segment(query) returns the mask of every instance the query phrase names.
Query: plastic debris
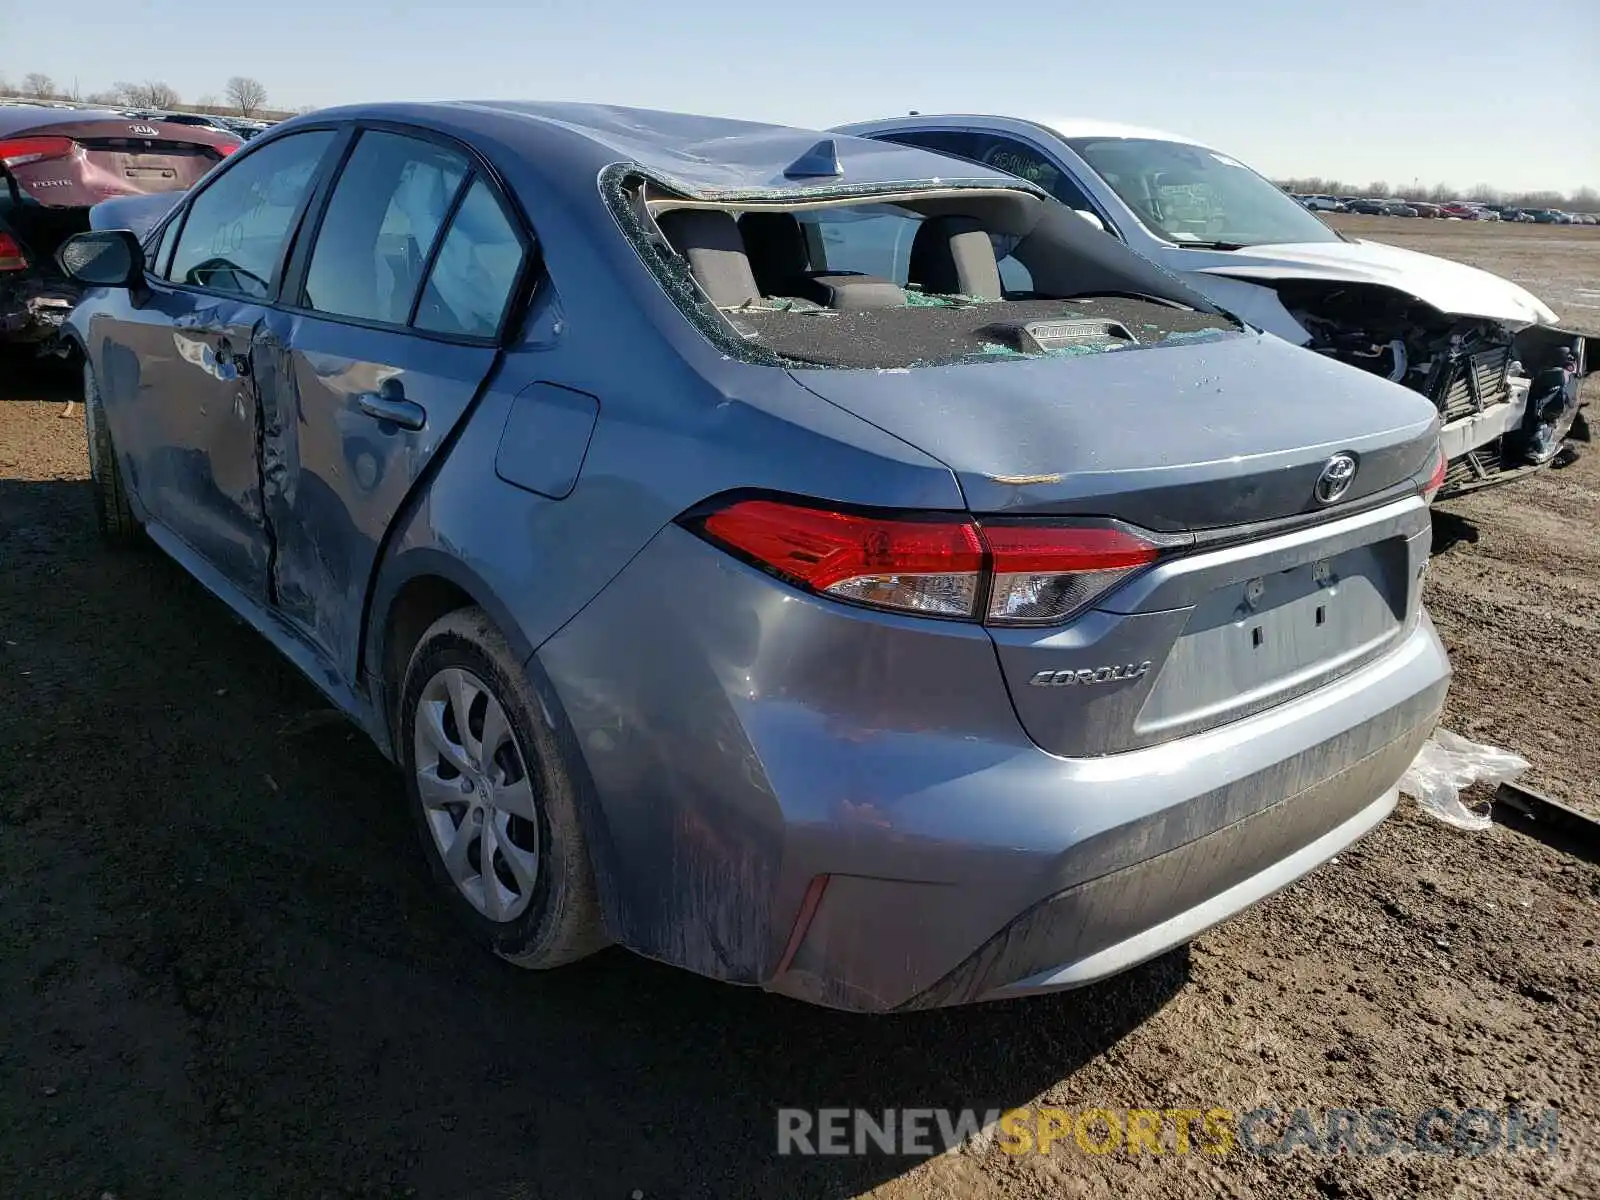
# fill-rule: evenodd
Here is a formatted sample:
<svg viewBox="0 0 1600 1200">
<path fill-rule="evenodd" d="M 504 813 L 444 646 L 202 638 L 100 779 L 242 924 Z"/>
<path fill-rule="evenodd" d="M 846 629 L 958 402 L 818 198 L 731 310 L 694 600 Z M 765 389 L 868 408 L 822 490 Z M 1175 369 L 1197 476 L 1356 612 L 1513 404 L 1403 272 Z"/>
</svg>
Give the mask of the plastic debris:
<svg viewBox="0 0 1600 1200">
<path fill-rule="evenodd" d="M 1413 797 L 1425 812 L 1457 828 L 1476 831 L 1488 828 L 1492 822 L 1488 810 L 1480 812 L 1466 806 L 1461 799 L 1460 792 L 1476 782 L 1494 786 L 1511 781 L 1528 769 L 1529 762 L 1513 752 L 1473 742 L 1442 727 L 1425 743 L 1400 780 L 1399 790 Z"/>
</svg>

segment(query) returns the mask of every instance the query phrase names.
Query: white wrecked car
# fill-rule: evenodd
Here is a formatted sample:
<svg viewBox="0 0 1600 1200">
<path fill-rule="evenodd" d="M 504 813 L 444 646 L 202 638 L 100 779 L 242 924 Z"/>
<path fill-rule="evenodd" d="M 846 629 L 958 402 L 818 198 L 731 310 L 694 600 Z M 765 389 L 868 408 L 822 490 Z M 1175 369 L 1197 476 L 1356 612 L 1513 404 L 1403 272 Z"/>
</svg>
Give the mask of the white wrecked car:
<svg viewBox="0 0 1600 1200">
<path fill-rule="evenodd" d="M 1493 274 L 1446 259 L 1339 234 L 1272 183 L 1230 156 L 1179 135 L 1085 120 L 1034 121 L 990 116 L 920 115 L 840 126 L 841 132 L 910 144 L 1007 170 L 1035 182 L 1090 221 L 1176 273 L 1216 303 L 1265 331 L 1382 375 L 1428 396 L 1439 407 L 1450 468 L 1442 497 L 1508 481 L 1551 461 L 1577 417 L 1577 377 L 1600 362 L 1600 339 L 1558 330 L 1557 315 L 1530 292 Z"/>
</svg>

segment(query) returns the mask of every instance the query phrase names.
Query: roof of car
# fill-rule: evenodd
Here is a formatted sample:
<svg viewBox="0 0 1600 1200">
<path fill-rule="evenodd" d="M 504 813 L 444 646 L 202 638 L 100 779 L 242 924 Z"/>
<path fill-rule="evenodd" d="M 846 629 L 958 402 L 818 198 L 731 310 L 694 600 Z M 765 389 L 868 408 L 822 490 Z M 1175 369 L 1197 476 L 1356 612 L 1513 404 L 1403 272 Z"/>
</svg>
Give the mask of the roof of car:
<svg viewBox="0 0 1600 1200">
<path fill-rule="evenodd" d="M 1034 122 L 1051 130 L 1064 139 L 1093 138 L 1122 138 L 1164 141 L 1195 145 L 1204 145 L 1200 141 L 1190 136 L 1157 129 L 1090 118 L 1068 117 L 1030 117 Z"/>
<path fill-rule="evenodd" d="M 1205 145 L 1193 137 L 1157 129 L 1087 117 L 1077 117 L 967 113 L 919 113 L 839 126 L 845 131 L 864 126 L 917 128 L 924 125 L 985 126 L 1031 125 L 1048 130 L 1063 139 L 1092 138 L 1120 138 L 1158 140 L 1194 145 Z"/>
<path fill-rule="evenodd" d="M 804 192 L 815 188 L 880 188 L 893 183 L 962 182 L 1035 190 L 1015 176 L 976 164 L 960 163 L 928 151 L 824 131 L 717 117 L 593 104 L 486 100 L 360 105 L 319 111 L 301 120 L 380 119 L 444 123 L 506 134 L 509 124 L 523 125 L 521 141 L 563 134 L 568 155 L 574 155 L 573 138 L 582 142 L 581 160 L 597 170 L 616 162 L 634 163 L 663 182 L 691 194 L 722 197 L 742 193 Z M 824 140 L 832 140 L 842 175 L 788 177 L 784 172 Z"/>
</svg>

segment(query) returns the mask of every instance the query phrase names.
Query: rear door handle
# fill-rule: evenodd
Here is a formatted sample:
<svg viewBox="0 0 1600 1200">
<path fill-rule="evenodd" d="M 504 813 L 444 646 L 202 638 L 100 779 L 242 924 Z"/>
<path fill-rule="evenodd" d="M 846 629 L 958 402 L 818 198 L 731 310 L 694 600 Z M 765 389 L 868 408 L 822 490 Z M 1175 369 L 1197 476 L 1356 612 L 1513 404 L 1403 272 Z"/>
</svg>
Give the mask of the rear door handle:
<svg viewBox="0 0 1600 1200">
<path fill-rule="evenodd" d="M 376 391 L 357 394 L 356 401 L 362 412 L 383 421 L 387 421 L 407 430 L 421 430 L 426 422 L 426 411 L 421 405 L 398 396 L 385 395 Z"/>
</svg>

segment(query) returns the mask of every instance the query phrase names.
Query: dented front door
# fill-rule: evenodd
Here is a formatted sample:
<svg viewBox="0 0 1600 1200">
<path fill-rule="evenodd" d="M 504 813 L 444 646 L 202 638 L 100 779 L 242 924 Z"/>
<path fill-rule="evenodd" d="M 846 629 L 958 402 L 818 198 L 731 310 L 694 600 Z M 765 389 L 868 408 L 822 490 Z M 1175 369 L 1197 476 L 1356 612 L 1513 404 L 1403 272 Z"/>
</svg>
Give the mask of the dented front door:
<svg viewBox="0 0 1600 1200">
<path fill-rule="evenodd" d="M 266 312 L 261 306 L 231 298 L 173 290 L 159 299 L 167 321 L 143 326 L 141 340 L 160 339 L 167 345 L 142 347 L 144 406 L 161 428 L 138 469 L 138 492 L 154 518 L 253 598 L 264 599 L 269 557 L 258 456 L 259 408 L 252 366 L 252 342 Z"/>
</svg>

